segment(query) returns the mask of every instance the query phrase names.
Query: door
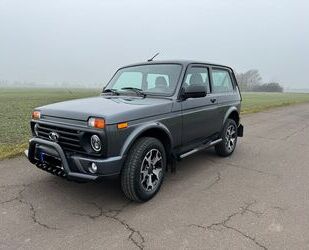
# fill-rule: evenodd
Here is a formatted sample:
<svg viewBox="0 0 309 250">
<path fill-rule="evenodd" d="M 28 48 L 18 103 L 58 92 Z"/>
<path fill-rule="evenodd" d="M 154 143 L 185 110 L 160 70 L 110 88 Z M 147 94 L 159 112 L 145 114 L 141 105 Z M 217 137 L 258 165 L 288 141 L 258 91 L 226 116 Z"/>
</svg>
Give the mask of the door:
<svg viewBox="0 0 309 250">
<path fill-rule="evenodd" d="M 189 85 L 202 85 L 206 87 L 207 93 L 205 97 L 197 98 L 189 98 L 182 101 L 182 118 L 183 122 L 182 131 L 182 144 L 185 145 L 201 142 L 210 136 L 218 132 L 219 122 L 219 118 L 217 114 L 217 101 L 216 97 L 212 95 L 210 89 L 210 85 L 209 68 L 205 66 L 197 65 L 191 65 L 187 70 L 182 87 L 184 91 Z"/>
</svg>

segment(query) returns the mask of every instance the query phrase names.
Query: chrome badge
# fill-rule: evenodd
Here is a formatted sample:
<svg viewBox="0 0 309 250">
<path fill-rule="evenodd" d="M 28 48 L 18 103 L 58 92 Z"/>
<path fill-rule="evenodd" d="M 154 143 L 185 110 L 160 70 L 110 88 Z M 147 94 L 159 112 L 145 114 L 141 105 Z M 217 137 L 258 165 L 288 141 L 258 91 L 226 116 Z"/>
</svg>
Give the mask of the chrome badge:
<svg viewBox="0 0 309 250">
<path fill-rule="evenodd" d="M 57 142 L 59 138 L 59 134 L 55 132 L 50 132 L 49 135 L 49 139 L 55 142 Z"/>
</svg>

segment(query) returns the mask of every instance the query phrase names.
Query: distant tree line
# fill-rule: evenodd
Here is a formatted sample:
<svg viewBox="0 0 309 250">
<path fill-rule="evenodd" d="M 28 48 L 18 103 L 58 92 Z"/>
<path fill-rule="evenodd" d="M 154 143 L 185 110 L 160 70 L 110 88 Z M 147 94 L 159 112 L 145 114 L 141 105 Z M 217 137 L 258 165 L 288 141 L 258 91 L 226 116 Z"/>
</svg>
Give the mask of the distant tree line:
<svg viewBox="0 0 309 250">
<path fill-rule="evenodd" d="M 264 83 L 262 82 L 262 78 L 260 75 L 259 71 L 255 69 L 251 69 L 253 70 L 248 70 L 247 72 L 241 73 L 237 73 L 236 75 L 237 81 L 241 90 L 244 91 L 267 92 L 283 92 L 283 88 L 280 84 L 276 82 Z"/>
<path fill-rule="evenodd" d="M 41 83 L 22 81 L 14 81 L 4 80 L 0 79 L 0 87 L 26 88 L 30 87 L 35 88 L 42 88 L 40 87 L 49 88 L 102 88 L 103 84 L 101 83 L 81 83 L 59 82 Z"/>
</svg>

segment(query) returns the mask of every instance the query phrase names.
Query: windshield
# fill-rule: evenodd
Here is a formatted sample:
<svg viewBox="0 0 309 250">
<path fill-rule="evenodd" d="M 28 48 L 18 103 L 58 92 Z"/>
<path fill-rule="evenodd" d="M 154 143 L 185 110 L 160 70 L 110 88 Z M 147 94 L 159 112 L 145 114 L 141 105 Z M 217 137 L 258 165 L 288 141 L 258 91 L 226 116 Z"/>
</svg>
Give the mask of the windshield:
<svg viewBox="0 0 309 250">
<path fill-rule="evenodd" d="M 181 65 L 175 64 L 153 64 L 149 65 L 144 65 L 128 67 L 120 69 L 114 76 L 104 90 L 111 90 L 119 92 L 125 91 L 126 92 L 133 88 L 141 91 L 147 94 L 167 95 L 169 96 L 173 94 L 175 90 L 182 68 Z"/>
</svg>

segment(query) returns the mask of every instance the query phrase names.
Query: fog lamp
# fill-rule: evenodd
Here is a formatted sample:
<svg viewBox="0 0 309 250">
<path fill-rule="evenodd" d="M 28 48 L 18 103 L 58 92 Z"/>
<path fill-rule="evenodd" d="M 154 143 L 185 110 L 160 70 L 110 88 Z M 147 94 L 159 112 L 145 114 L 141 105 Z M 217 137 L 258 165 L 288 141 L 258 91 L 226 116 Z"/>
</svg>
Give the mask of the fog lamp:
<svg viewBox="0 0 309 250">
<path fill-rule="evenodd" d="M 94 163 L 93 162 L 89 168 L 89 171 L 94 174 L 95 173 L 97 172 L 97 165 Z"/>
</svg>

